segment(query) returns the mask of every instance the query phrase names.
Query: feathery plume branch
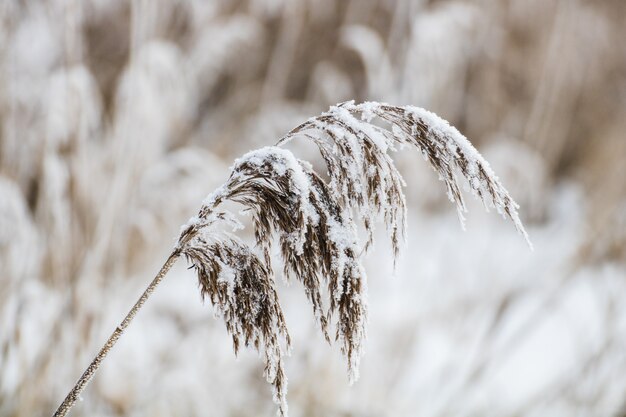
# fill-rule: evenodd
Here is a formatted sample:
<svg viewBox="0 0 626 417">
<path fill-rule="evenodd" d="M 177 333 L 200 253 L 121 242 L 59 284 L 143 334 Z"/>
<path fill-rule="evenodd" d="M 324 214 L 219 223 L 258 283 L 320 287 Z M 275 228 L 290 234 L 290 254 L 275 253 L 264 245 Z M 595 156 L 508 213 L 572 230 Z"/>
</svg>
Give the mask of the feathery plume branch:
<svg viewBox="0 0 626 417">
<path fill-rule="evenodd" d="M 352 101 L 340 104 L 292 129 L 276 145 L 252 151 L 235 161 L 228 181 L 204 200 L 198 214 L 182 227 L 176 246 L 166 265 L 70 393 L 55 415 L 60 417 L 66 414 L 107 353 L 173 263 L 180 255 L 184 255 L 196 271 L 202 298 L 211 300 L 232 338 L 235 354 L 242 346 L 252 347 L 261 353 L 265 364 L 264 375 L 272 385 L 280 416 L 287 416 L 287 384 L 283 364 L 284 352 L 290 350 L 290 338 L 276 290 L 271 247 L 277 243 L 285 276 L 302 284 L 322 333 L 330 344 L 332 329 L 347 361 L 350 383 L 357 379 L 367 318 L 366 275 L 361 261 L 374 242 L 374 226 L 381 221 L 387 227 L 395 259 L 400 252 L 406 233 L 406 203 L 402 188 L 405 184 L 388 152 L 407 145 L 417 147 L 445 184 L 450 200 L 455 204 L 462 223 L 467 210 L 458 184 L 457 173 L 466 179 L 473 194 L 511 220 L 530 245 L 517 211 L 518 207 L 483 158 L 463 135 L 441 118 L 421 108 L 394 106 L 372 102 L 356 104 Z M 283 145 L 298 137 L 311 140 L 318 148 L 327 168 L 329 181 L 323 180 L 308 162 L 298 159 Z M 236 215 L 222 207 L 227 202 L 238 203 L 250 214 L 255 240 L 253 248 L 240 240 L 234 233 L 224 231 L 224 225 L 236 230 L 242 227 Z M 363 227 L 367 236 L 363 243 L 356 233 L 359 226 Z M 371 123 L 374 118 L 390 126 L 386 128 Z M 323 285 L 328 289 L 328 300 L 322 297 Z"/>
</svg>

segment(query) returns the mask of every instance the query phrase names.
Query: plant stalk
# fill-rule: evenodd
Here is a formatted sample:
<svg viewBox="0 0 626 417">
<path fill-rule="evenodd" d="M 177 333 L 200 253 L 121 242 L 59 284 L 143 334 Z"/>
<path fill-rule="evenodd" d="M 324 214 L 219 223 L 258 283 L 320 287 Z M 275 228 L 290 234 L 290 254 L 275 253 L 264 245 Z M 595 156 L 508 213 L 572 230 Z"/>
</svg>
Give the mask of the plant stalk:
<svg viewBox="0 0 626 417">
<path fill-rule="evenodd" d="M 116 328 L 103 346 L 63 401 L 54 414 L 54 417 L 65 417 L 77 400 L 84 389 L 98 369 L 101 363 L 129 325 L 137 313 L 142 307 L 153 292 L 169 271 L 180 256 L 180 250 L 175 250 L 170 255 L 155 277 L 122 321 Z"/>
</svg>

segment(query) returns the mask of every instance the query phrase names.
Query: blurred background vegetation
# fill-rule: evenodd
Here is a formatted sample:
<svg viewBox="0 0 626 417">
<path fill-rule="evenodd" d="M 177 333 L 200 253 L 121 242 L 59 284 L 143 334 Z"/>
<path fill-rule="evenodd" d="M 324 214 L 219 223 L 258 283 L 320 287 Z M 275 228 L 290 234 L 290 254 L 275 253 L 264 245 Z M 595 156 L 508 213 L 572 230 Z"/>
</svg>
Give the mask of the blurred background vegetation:
<svg viewBox="0 0 626 417">
<path fill-rule="evenodd" d="M 626 3 L 622 0 L 135 0 L 3 0 L 0 6 L 0 416 L 49 416 L 168 253 L 180 224 L 195 213 L 203 197 L 226 179 L 232 159 L 249 149 L 272 144 L 290 128 L 342 100 L 374 100 L 425 107 L 450 121 L 480 149 L 518 202 L 536 249 L 532 254 L 508 224 L 474 206 L 463 233 L 436 177 L 416 153 L 401 150 L 395 156 L 408 184 L 410 234 L 407 252 L 393 278 L 390 256 L 381 246 L 369 259 L 371 322 L 361 380 L 349 388 L 340 356 L 318 337 L 298 292 L 285 285 L 281 293 L 295 344 L 288 366 L 291 416 L 625 416 L 626 400 L 626 232 Z M 73 412 L 75 416 L 246 416 L 274 414 L 270 391 L 254 354 L 245 353 L 235 362 L 223 325 L 212 318 L 211 306 L 201 306 L 192 273 L 180 265 L 131 327 Z M 317 158 L 309 149 L 299 149 L 306 158 Z"/>
</svg>

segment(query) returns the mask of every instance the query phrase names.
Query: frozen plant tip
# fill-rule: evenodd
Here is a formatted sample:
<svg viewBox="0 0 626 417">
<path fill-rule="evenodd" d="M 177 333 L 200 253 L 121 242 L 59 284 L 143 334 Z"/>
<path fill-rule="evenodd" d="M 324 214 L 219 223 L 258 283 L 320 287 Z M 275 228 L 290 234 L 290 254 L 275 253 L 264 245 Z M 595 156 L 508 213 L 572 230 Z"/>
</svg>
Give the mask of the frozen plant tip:
<svg viewBox="0 0 626 417">
<path fill-rule="evenodd" d="M 402 107 L 372 102 L 357 104 L 351 101 L 331 107 L 329 111 L 306 121 L 289 132 L 273 146 L 249 152 L 235 162 L 228 181 L 206 198 L 198 214 L 182 227 L 176 246 L 162 269 L 109 339 L 54 415 L 65 416 L 107 354 L 140 308 L 177 259 L 183 254 L 196 271 L 202 298 L 210 300 L 224 321 L 236 354 L 241 346 L 251 346 L 260 352 L 265 363 L 265 376 L 272 385 L 280 416 L 287 416 L 286 380 L 283 364 L 283 354 L 290 349 L 290 340 L 276 289 L 271 247 L 277 244 L 284 275 L 302 284 L 321 331 L 328 342 L 337 341 L 346 358 L 350 382 L 357 379 L 367 316 L 366 275 L 362 264 L 363 256 L 372 245 L 374 225 L 382 222 L 387 229 L 394 255 L 398 256 L 405 236 L 406 224 L 406 205 L 403 190 L 404 182 L 388 152 L 408 144 L 417 147 L 445 184 L 449 198 L 456 206 L 462 223 L 466 209 L 457 178 L 460 173 L 474 195 L 512 221 L 517 229 L 530 244 L 517 212 L 518 207 L 482 157 L 463 135 L 438 116 L 420 108 L 409 106 Z M 327 182 L 305 161 L 297 159 L 284 145 L 295 139 L 313 141 L 325 163 L 329 178 Z M 233 233 L 241 227 L 236 215 L 225 208 L 225 202 L 238 203 L 250 215 L 255 239 L 254 246 L 247 245 Z M 361 241 L 356 233 L 360 225 L 366 232 L 365 240 Z M 386 128 L 370 123 L 376 117 Z M 326 300 L 322 295 L 324 286 L 328 295 Z"/>
</svg>

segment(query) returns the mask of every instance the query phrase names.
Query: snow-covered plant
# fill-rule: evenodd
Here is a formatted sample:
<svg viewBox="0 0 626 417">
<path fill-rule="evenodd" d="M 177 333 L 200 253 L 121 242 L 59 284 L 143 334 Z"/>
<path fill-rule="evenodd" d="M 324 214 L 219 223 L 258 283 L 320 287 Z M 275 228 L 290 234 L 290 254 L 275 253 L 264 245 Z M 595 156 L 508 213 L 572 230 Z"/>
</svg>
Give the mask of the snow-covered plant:
<svg viewBox="0 0 626 417">
<path fill-rule="evenodd" d="M 210 300 L 225 323 L 237 354 L 241 346 L 252 346 L 261 353 L 265 364 L 265 376 L 272 385 L 280 416 L 287 415 L 286 384 L 282 355 L 290 350 L 290 339 L 276 290 L 272 245 L 278 245 L 284 276 L 298 280 L 302 284 L 322 333 L 328 342 L 338 341 L 347 360 L 350 382 L 357 379 L 367 316 L 366 275 L 362 263 L 364 255 L 373 244 L 375 224 L 383 222 L 388 232 L 394 255 L 398 257 L 405 235 L 406 206 L 403 191 L 404 181 L 395 166 L 389 152 L 408 145 L 417 147 L 445 184 L 449 198 L 456 206 L 462 223 L 466 209 L 456 174 L 466 179 L 473 194 L 513 222 L 518 231 L 528 239 L 518 215 L 518 207 L 482 157 L 463 135 L 438 116 L 420 108 L 408 106 L 402 107 L 370 102 L 360 104 L 345 102 L 297 126 L 272 146 L 252 151 L 234 162 L 229 180 L 205 199 L 198 214 L 182 227 L 177 243 L 162 269 L 112 335 L 54 415 L 63 417 L 70 409 L 109 351 L 179 256 L 185 256 L 197 272 L 201 296 Z M 295 139 L 310 140 L 316 145 L 327 168 L 328 180 L 320 176 L 308 162 L 296 158 L 284 145 Z M 236 215 L 227 209 L 225 202 L 240 205 L 251 218 L 255 244 L 247 244 L 233 233 L 242 226 Z M 357 233 L 361 227 L 366 234 L 362 240 Z"/>
</svg>

